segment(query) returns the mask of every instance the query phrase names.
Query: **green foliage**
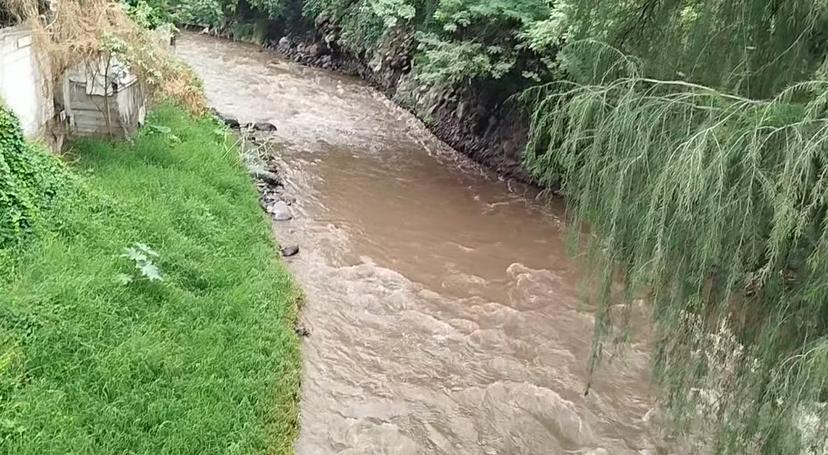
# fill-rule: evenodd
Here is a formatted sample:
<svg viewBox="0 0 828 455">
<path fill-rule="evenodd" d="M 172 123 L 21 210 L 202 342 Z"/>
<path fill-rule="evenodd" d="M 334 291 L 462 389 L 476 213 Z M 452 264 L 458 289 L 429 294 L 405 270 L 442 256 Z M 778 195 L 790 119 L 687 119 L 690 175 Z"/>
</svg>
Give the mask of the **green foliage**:
<svg viewBox="0 0 828 455">
<path fill-rule="evenodd" d="M 790 85 L 808 79 L 824 59 L 828 45 L 828 2 L 809 0 L 672 0 L 668 1 L 636 0 L 620 2 L 604 2 L 597 0 L 578 0 L 570 10 L 571 34 L 575 40 L 592 39 L 608 43 L 625 53 L 641 59 L 643 73 L 657 79 L 680 79 L 719 88 L 753 98 L 771 98 Z"/>
<path fill-rule="evenodd" d="M 214 28 L 225 25 L 227 17 L 232 17 L 236 12 L 238 5 L 237 0 L 179 0 L 174 6 L 177 21 L 184 24 L 210 27 Z"/>
<path fill-rule="evenodd" d="M 455 86 L 476 78 L 489 78 L 498 79 L 511 71 L 515 64 L 516 57 L 510 54 L 501 46 L 494 45 L 488 46 L 474 42 L 442 41 L 437 35 L 421 33 L 417 37 L 422 54 L 418 56 L 418 81 L 428 85 L 442 85 Z"/>
<path fill-rule="evenodd" d="M 416 11 L 414 5 L 410 4 L 405 0 L 378 0 L 368 3 L 372 13 L 383 21 L 383 25 L 387 28 L 395 27 L 398 23 L 411 20 L 415 17 Z"/>
<path fill-rule="evenodd" d="M 155 29 L 162 25 L 173 22 L 174 19 L 171 13 L 167 0 L 153 0 L 149 1 L 143 0 L 129 0 L 126 4 L 126 10 L 130 17 L 140 26 L 147 29 Z"/>
<path fill-rule="evenodd" d="M 171 0 L 171 5 L 165 8 L 174 23 L 207 27 L 215 29 L 223 29 L 234 24 L 238 20 L 242 7 L 239 0 Z M 282 17 L 285 11 L 285 3 L 281 0 L 247 0 L 246 5 L 250 7 L 257 16 L 264 19 L 277 19 Z"/>
<path fill-rule="evenodd" d="M 550 9 L 547 0 L 499 0 L 494 2 L 481 0 L 361 0 L 354 2 L 345 2 L 338 0 L 305 0 L 303 13 L 319 22 L 329 22 L 339 29 L 338 43 L 350 53 L 371 59 L 378 50 L 393 53 L 410 53 L 408 48 L 385 49 L 384 45 L 400 36 L 415 36 L 417 44 L 414 57 L 418 81 L 424 84 L 451 87 L 477 79 L 499 79 L 509 74 L 520 79 L 525 72 L 535 75 L 547 73 L 551 66 L 550 56 L 554 57 L 566 17 L 562 9 Z M 407 45 L 408 40 L 401 40 L 397 45 Z M 539 22 L 544 22 L 545 26 L 534 26 Z"/>
<path fill-rule="evenodd" d="M 434 14 L 435 19 L 445 31 L 454 33 L 462 30 L 473 31 L 481 38 L 509 35 L 513 35 L 516 28 L 530 24 L 535 21 L 545 19 L 549 12 L 548 2 L 536 0 L 496 0 L 492 1 L 476 0 L 441 0 Z"/>
<path fill-rule="evenodd" d="M 28 148 L 23 138 L 19 123 L 14 115 L 6 109 L 0 109 L 0 245 L 4 245 L 13 240 L 20 238 L 23 233 L 31 227 L 35 213 L 35 207 L 30 192 L 26 186 L 32 179 L 31 171 L 27 165 L 26 160 Z"/>
<path fill-rule="evenodd" d="M 750 0 L 729 1 L 715 0 L 633 0 L 618 2 L 603 2 L 596 0 L 566 0 L 551 2 L 544 0 L 443 0 L 433 1 L 393 0 L 360 0 L 352 2 L 337 0 L 306 0 L 303 4 L 305 14 L 313 19 L 328 21 L 339 28 L 338 42 L 354 55 L 368 55 L 401 28 L 417 36 L 416 69 L 420 83 L 452 86 L 476 79 L 500 79 L 507 75 L 516 78 L 525 76 L 546 82 L 560 78 L 558 49 L 573 41 L 594 40 L 605 42 L 642 61 L 645 74 L 658 79 L 682 79 L 722 88 L 751 97 L 771 96 L 788 85 L 808 78 L 820 63 L 826 49 L 828 18 L 826 1 L 795 0 L 790 2 Z"/>
<path fill-rule="evenodd" d="M 148 122 L 168 128 L 182 140 L 173 144 L 161 134 L 142 132 L 130 142 L 120 143 L 88 139 L 72 144 L 71 154 L 79 158 L 72 168 L 84 175 L 81 193 L 50 210 L 59 222 L 43 231 L 35 245 L 11 259 L 0 254 L 0 450 L 12 454 L 118 453 L 291 454 L 298 423 L 297 402 L 300 366 L 299 345 L 294 330 L 297 290 L 284 266 L 277 260 L 269 223 L 259 207 L 257 193 L 241 163 L 231 135 L 214 135 L 217 125 L 213 119 L 192 119 L 177 108 L 163 107 L 151 114 Z M 124 286 L 114 284 L 112 279 L 134 267 L 132 261 L 119 256 L 125 245 L 134 245 L 133 257 L 143 255 L 164 271 L 163 284 L 139 278 Z M 136 241 L 149 243 L 162 254 L 157 258 Z"/>
<path fill-rule="evenodd" d="M 279 18 L 283 13 L 284 6 L 282 0 L 249 0 L 250 5 L 254 8 L 260 11 L 270 18 Z"/>
<path fill-rule="evenodd" d="M 21 241 L 29 234 L 38 222 L 40 210 L 50 205 L 59 195 L 65 187 L 66 174 L 59 162 L 41 147 L 27 142 L 24 138 L 18 119 L 10 110 L 0 106 L 0 248 L 8 247 Z"/>
<path fill-rule="evenodd" d="M 549 4 L 543 0 L 502 0 L 494 1 L 472 0 L 441 0 L 433 14 L 434 22 L 433 32 L 418 34 L 420 54 L 417 58 L 417 78 L 424 84 L 453 86 L 476 79 L 499 79 L 511 73 L 518 79 L 527 71 L 534 73 L 547 68 L 537 62 L 541 56 L 534 51 L 541 50 L 545 53 L 552 44 L 544 48 L 527 46 L 526 38 L 530 37 L 539 42 L 542 29 L 535 26 L 538 21 L 546 21 L 550 13 Z M 559 14 L 557 20 L 562 21 Z"/>
<path fill-rule="evenodd" d="M 121 256 L 132 261 L 140 275 L 150 281 L 163 281 L 163 277 L 159 268 L 154 263 L 154 258 L 158 258 L 159 254 L 149 246 L 143 243 L 136 243 L 134 246 L 126 248 Z M 123 284 L 127 284 L 133 281 L 133 277 L 127 274 L 119 273 L 118 278 Z"/>
<path fill-rule="evenodd" d="M 530 106 L 531 138 L 524 163 L 543 185 L 561 186 L 568 199 L 573 226 L 590 225 L 590 235 L 572 228 L 574 245 L 586 248 L 598 306 L 592 369 L 601 358 L 604 346 L 624 323 L 613 308 L 615 302 L 642 299 L 651 304 L 656 332 L 654 371 L 677 427 L 697 440 L 699 433 L 712 436 L 699 450 L 717 453 L 822 453 L 828 445 L 828 297 L 823 280 L 828 268 L 828 203 L 825 198 L 828 182 L 828 82 L 822 69 L 826 56 L 826 3 L 796 0 L 787 2 L 698 0 L 606 2 L 583 0 L 561 9 L 567 21 L 542 25 L 552 32 L 542 39 L 529 28 L 524 34 L 531 47 L 569 43 L 556 60 L 566 79 L 530 88 L 521 98 Z M 624 295 L 611 291 L 620 276 Z M 563 41 L 547 39 L 558 32 Z"/>
<path fill-rule="evenodd" d="M 340 32 L 338 43 L 344 48 L 355 55 L 370 55 L 380 44 L 383 39 L 390 31 L 408 26 L 417 14 L 417 4 L 409 0 L 360 0 L 353 2 L 344 2 L 340 0 L 306 0 L 303 4 L 303 14 L 318 21 L 328 21 L 339 28 Z"/>
<path fill-rule="evenodd" d="M 621 57 L 599 67 L 612 69 L 607 72 L 594 71 L 593 84 L 551 83 L 528 91 L 523 98 L 533 106 L 532 139 L 525 156 L 527 167 L 546 185 L 562 180 L 574 226 L 590 225 L 589 235 L 578 229 L 571 230 L 575 246 L 585 246 L 598 291 L 592 296 L 598 305 L 592 367 L 600 360 L 604 345 L 612 335 L 615 303 L 643 298 L 651 305 L 656 329 L 655 372 L 670 410 L 684 432 L 709 435 L 715 453 L 799 453 L 828 443 L 828 407 L 823 405 L 828 388 L 828 292 L 824 278 L 828 272 L 828 97 L 828 79 L 796 84 L 770 100 L 748 99 L 691 83 L 645 78 L 633 61 Z M 818 423 L 808 437 L 799 423 L 806 417 Z M 620 275 L 624 284 L 623 296 L 613 294 L 612 287 Z"/>
<path fill-rule="evenodd" d="M 554 56 L 557 52 L 571 37 L 570 29 L 571 25 L 570 18 L 573 12 L 573 8 L 571 4 L 564 1 L 556 3 L 549 11 L 548 17 L 537 20 L 529 21 L 525 24 L 522 31 L 519 36 L 522 43 L 530 50 L 540 55 Z"/>
</svg>

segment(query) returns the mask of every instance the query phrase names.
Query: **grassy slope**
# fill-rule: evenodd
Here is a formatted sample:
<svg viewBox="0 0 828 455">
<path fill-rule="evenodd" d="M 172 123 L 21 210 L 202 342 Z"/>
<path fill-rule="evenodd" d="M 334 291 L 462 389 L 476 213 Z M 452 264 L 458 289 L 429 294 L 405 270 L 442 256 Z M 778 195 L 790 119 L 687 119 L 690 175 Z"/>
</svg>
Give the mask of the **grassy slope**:
<svg viewBox="0 0 828 455">
<path fill-rule="evenodd" d="M 300 363 L 297 338 L 293 332 L 297 291 L 283 265 L 275 258 L 269 225 L 258 206 L 256 194 L 233 149 L 227 150 L 212 121 L 195 122 L 174 108 L 160 108 L 149 122 L 170 127 L 180 143 L 163 134 L 143 134 L 130 145 L 86 140 L 75 145 L 76 169 L 86 174 L 84 195 L 51 215 L 57 224 L 19 258 L 0 262 L 0 410 L 0 452 L 19 454 L 109 453 L 162 454 L 290 453 L 297 428 L 297 397 Z M 119 253 L 136 242 L 147 243 L 161 254 L 157 262 L 165 276 L 164 282 L 136 281 L 128 285 L 116 284 L 117 273 L 133 273 L 134 267 Z"/>
</svg>

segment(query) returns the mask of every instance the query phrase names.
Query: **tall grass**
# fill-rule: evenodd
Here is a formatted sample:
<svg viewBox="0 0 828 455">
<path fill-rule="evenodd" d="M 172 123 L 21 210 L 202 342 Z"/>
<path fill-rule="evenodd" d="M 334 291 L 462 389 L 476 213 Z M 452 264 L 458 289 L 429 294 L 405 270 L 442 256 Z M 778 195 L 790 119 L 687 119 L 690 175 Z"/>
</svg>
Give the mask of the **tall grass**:
<svg viewBox="0 0 828 455">
<path fill-rule="evenodd" d="M 52 225 L 25 249 L 0 255 L 0 418 L 0 452 L 12 454 L 121 453 L 148 454 L 176 453 L 209 454 L 290 453 L 297 428 L 297 397 L 300 363 L 297 338 L 293 330 L 298 292 L 284 266 L 276 259 L 269 224 L 258 206 L 256 192 L 222 130 L 212 120 L 194 120 L 176 108 L 164 107 L 148 118 L 151 126 L 129 144 L 87 139 L 72 146 L 70 153 L 77 160 L 70 166 L 84 177 L 80 193 L 46 215 Z M 118 281 L 119 274 L 133 274 L 135 265 L 121 255 L 123 248 L 144 242 L 160 254 L 155 260 L 165 281 L 136 280 L 125 285 Z"/>
<path fill-rule="evenodd" d="M 571 229 L 574 244 L 584 246 L 599 287 L 593 297 L 599 306 L 592 366 L 599 360 L 614 326 L 625 321 L 613 319 L 615 303 L 642 298 L 651 303 L 656 331 L 654 362 L 655 374 L 679 428 L 710 442 L 704 446 L 718 453 L 821 453 L 828 435 L 828 267 L 828 80 L 815 80 L 795 85 L 770 100 L 750 100 L 687 82 L 647 79 L 636 72 L 634 63 L 622 59 L 612 68 L 623 75 L 596 79 L 592 84 L 557 83 L 538 87 L 523 94 L 532 107 L 532 137 L 524 161 L 543 183 L 560 184 L 569 204 L 572 226 L 589 225 L 589 232 Z M 613 292 L 613 282 L 623 283 L 623 296 Z"/>
</svg>

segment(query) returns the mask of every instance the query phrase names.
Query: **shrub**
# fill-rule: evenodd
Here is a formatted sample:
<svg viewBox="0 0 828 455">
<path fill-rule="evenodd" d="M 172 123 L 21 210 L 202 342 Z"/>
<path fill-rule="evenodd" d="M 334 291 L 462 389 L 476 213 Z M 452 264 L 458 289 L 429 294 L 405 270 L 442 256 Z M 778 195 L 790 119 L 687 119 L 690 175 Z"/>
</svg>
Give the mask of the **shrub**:
<svg viewBox="0 0 828 455">
<path fill-rule="evenodd" d="M 10 246 L 18 242 L 31 232 L 38 220 L 40 209 L 53 201 L 65 186 L 65 181 L 68 177 L 60 163 L 40 146 L 27 143 L 23 136 L 18 119 L 10 110 L 0 105 L 0 248 Z"/>
</svg>

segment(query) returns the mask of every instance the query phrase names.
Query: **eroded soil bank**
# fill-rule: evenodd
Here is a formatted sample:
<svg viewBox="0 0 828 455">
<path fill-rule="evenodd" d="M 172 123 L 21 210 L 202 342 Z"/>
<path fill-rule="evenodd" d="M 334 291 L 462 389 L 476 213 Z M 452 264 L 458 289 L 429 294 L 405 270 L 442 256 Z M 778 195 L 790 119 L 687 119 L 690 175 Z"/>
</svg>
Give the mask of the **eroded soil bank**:
<svg viewBox="0 0 828 455">
<path fill-rule="evenodd" d="M 592 313 L 578 299 L 579 271 L 567 256 L 560 236 L 562 207 L 545 207 L 534 201 L 534 190 L 498 179 L 436 139 L 419 121 L 360 80 L 292 63 L 258 47 L 188 33 L 179 40 L 178 52 L 203 78 L 209 100 L 219 110 L 244 122 L 271 121 L 288 192 L 295 197 L 290 221 L 275 222 L 281 242 L 300 244 L 301 252 L 287 261 L 307 294 L 302 319 L 309 336 L 305 337 L 300 436 L 296 446 L 298 454 L 422 454 L 617 454 L 658 453 L 647 416 L 650 410 L 646 340 L 636 340 L 627 350 L 623 361 L 607 362 L 594 380 L 592 392 L 585 397 L 586 364 L 593 327 Z"/>
</svg>

